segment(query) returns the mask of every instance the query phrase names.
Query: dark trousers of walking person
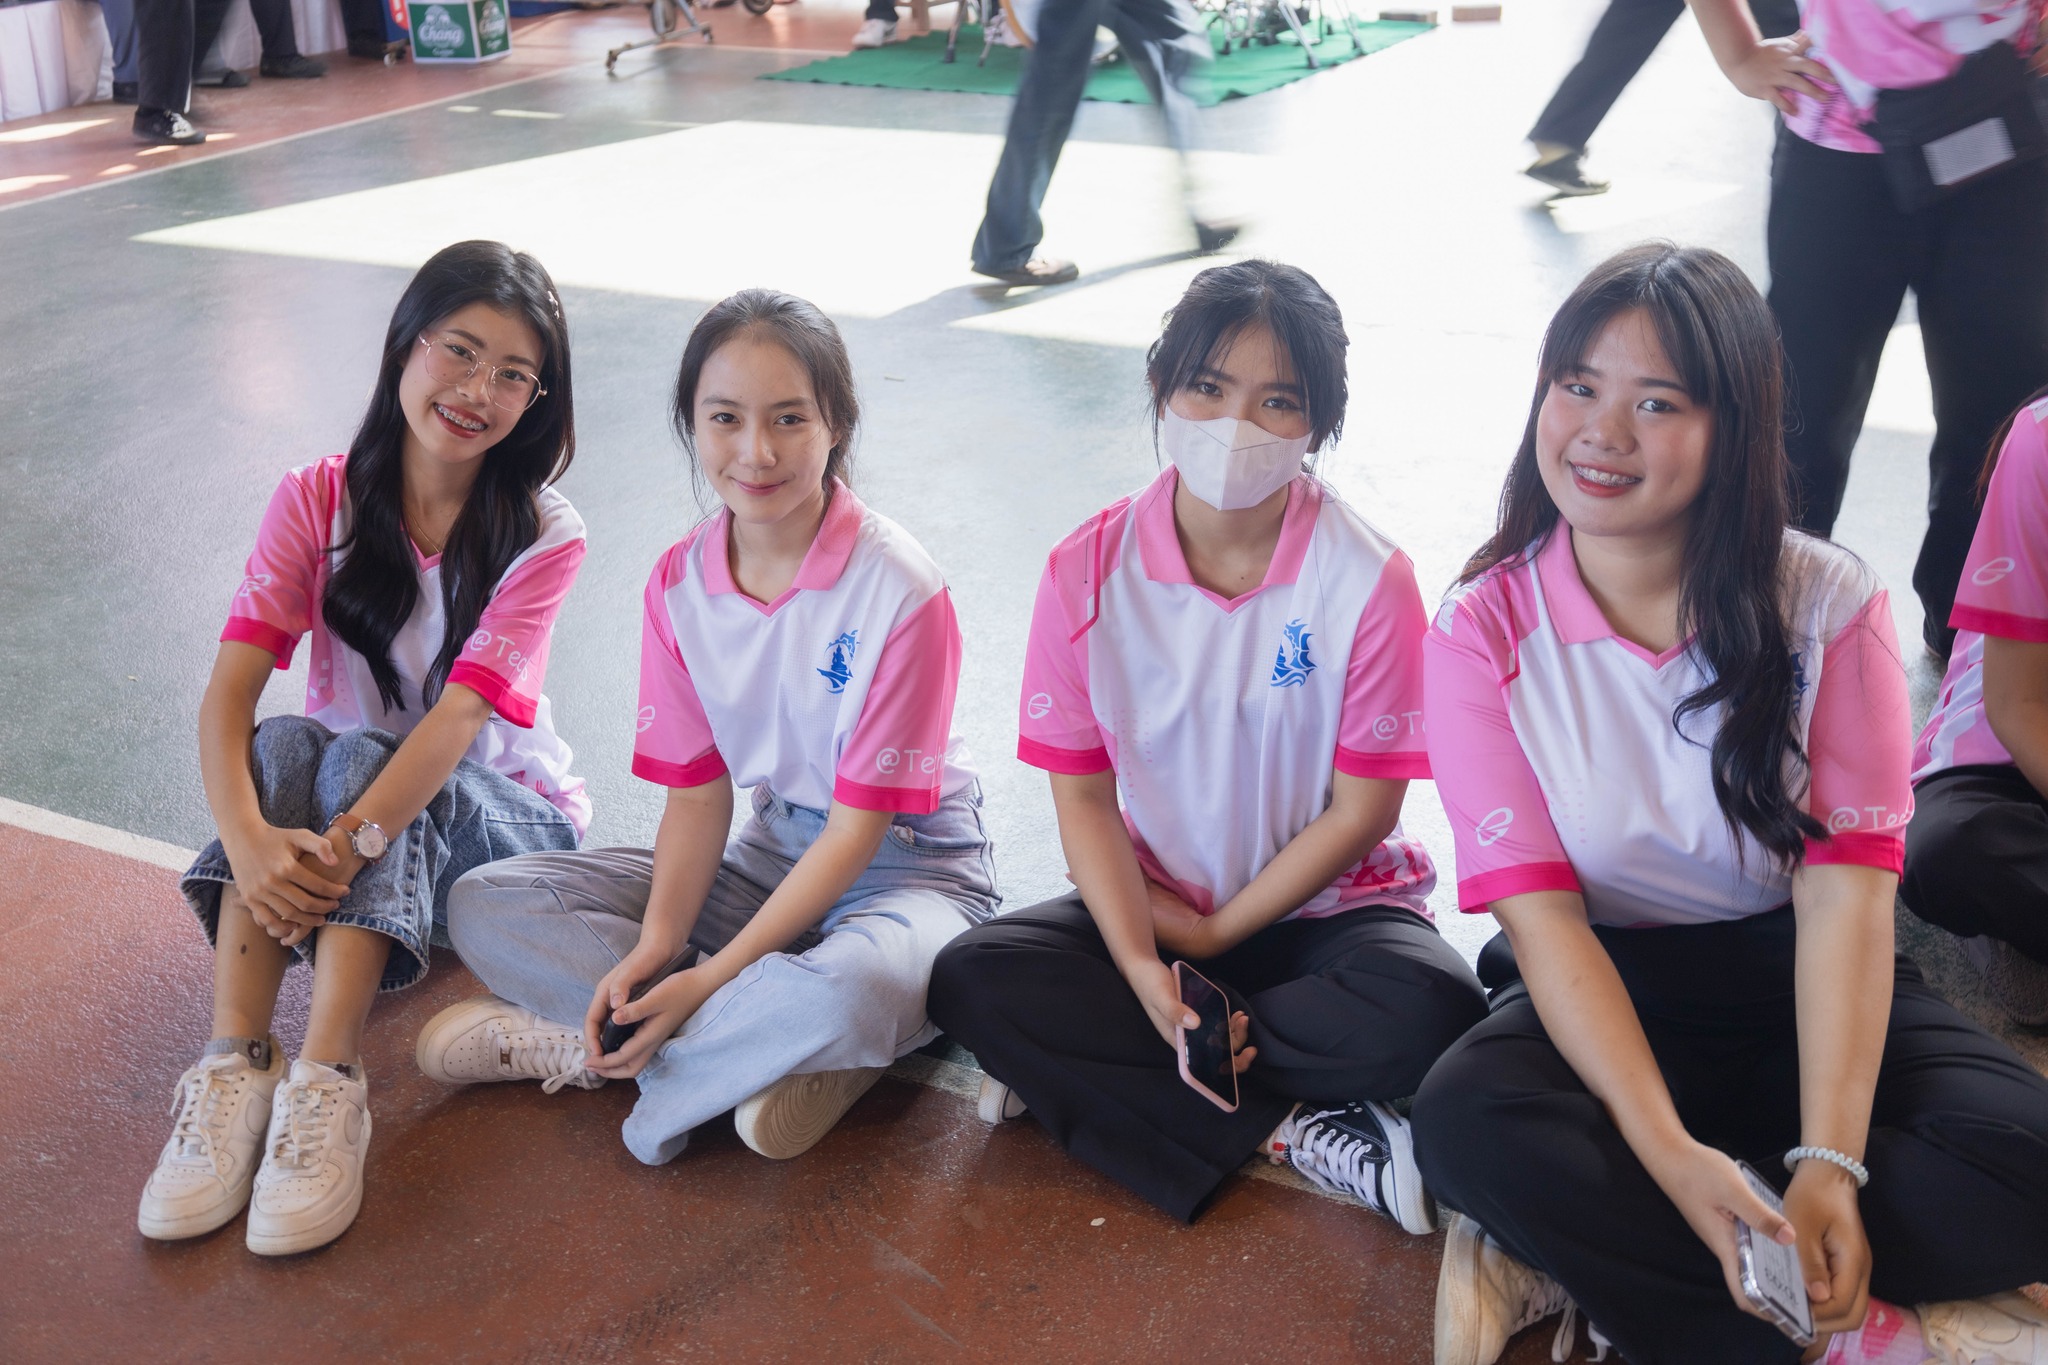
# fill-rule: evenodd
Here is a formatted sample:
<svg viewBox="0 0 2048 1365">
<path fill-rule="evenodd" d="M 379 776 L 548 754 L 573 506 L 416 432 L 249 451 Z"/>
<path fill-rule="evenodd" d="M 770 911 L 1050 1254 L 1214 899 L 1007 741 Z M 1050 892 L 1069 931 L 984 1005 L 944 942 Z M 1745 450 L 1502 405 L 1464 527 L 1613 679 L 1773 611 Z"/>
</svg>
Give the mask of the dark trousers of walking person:
<svg viewBox="0 0 2048 1365">
<path fill-rule="evenodd" d="M 1937 426 L 1929 458 L 1928 524 L 1911 582 L 1926 611 L 1928 642 L 1945 654 L 1953 637 L 1946 625 L 1978 515 L 1976 487 L 1990 441 L 2002 421 L 2048 379 L 2048 162 L 2034 161 L 1996 174 L 1914 214 L 1902 213 L 1892 198 L 1879 156 L 1819 147 L 1781 127 L 1774 160 L 1767 232 L 1771 304 L 1781 328 L 1788 368 L 1787 447 L 1799 489 L 1798 525 L 1821 536 L 1831 535 L 1885 344 L 1909 288 L 1915 296 Z"/>
<path fill-rule="evenodd" d="M 2048 965 L 2048 802 L 2015 765 L 1975 765 L 1946 769 L 1916 787 L 1913 817 L 1907 828 L 1905 872 L 1900 885 L 1901 896 L 1915 915 L 1964 939 L 1981 935 L 2005 941 L 2033 960 Z"/>
<path fill-rule="evenodd" d="M 1581 59 L 1566 76 L 1528 135 L 1530 141 L 1558 146 L 1583 153 L 1595 130 L 1686 9 L 1685 0 L 1611 0 L 1589 39 Z M 1800 28 L 1796 0 L 1751 0 L 1753 12 L 1765 37 L 1785 36 Z"/>
<path fill-rule="evenodd" d="M 260 36 L 262 60 L 269 62 L 282 61 L 299 55 L 290 0 L 249 0 L 251 13 Z M 204 61 L 223 25 L 232 0 L 194 0 L 194 30 L 193 57 L 195 68 Z"/>
<path fill-rule="evenodd" d="M 194 71 L 217 37 L 229 0 L 135 0 L 134 19 L 139 60 L 137 105 L 142 110 L 188 111 Z M 252 14 L 256 17 L 265 57 L 275 59 L 297 55 L 289 0 L 252 0 Z"/>
<path fill-rule="evenodd" d="M 1429 923 L 1405 909 L 1378 907 L 1270 926 L 1223 955 L 1192 964 L 1248 1015 L 1257 1058 L 1240 1079 L 1240 1107 L 1227 1114 L 1181 1080 L 1175 1056 L 1118 970 L 1081 898 L 1072 896 L 1001 916 L 960 936 L 939 953 L 929 987 L 928 1012 L 943 1031 L 972 1052 L 987 1073 L 1011 1087 L 1062 1147 L 1179 1220 L 1192 1220 L 1226 1178 L 1252 1156 L 1298 1101 L 1391 1100 L 1411 1095 L 1436 1058 L 1485 1013 L 1484 994 L 1469 968 Z"/>
<path fill-rule="evenodd" d="M 1735 1308 L 1718 1261 L 1648 1174 L 1600 1099 L 1591 1093 L 1549 1037 L 1524 984 L 1517 981 L 1498 992 L 1489 1017 L 1446 1053 L 1424 1083 L 1413 1110 L 1418 1163 L 1436 1200 L 1473 1218 L 1517 1259 L 1554 1277 L 1632 1365 L 1797 1361 L 1801 1351 L 1770 1325 Z M 2048 1277 L 2048 1080 L 1930 990 L 1908 958 L 1896 959 L 1892 1006 L 1863 1159 L 1870 1178 L 1858 1201 L 1874 1264 L 1869 1292 L 1895 1305 L 1985 1296 Z M 1693 1138 L 1745 1160 L 1779 1189 L 1789 1181 L 1781 1156 L 1800 1141 L 1799 1061 L 1794 990 L 1795 916 L 1789 907 L 1737 921 L 1661 928 L 1595 929 L 1628 991 L 1679 1116 Z"/>
<path fill-rule="evenodd" d="M 1187 0 L 1047 0 L 1038 15 L 1036 41 L 1028 53 L 1010 115 L 1005 144 L 989 190 L 986 211 L 971 252 L 975 269 L 988 273 L 1016 270 L 1030 259 L 1044 234 L 1039 210 L 1089 77 L 1097 26 L 1109 27 L 1116 36 L 1122 53 L 1162 111 L 1169 143 L 1184 159 L 1192 144 L 1196 108 L 1189 81 L 1198 67 L 1214 56 L 1207 35 Z"/>
</svg>

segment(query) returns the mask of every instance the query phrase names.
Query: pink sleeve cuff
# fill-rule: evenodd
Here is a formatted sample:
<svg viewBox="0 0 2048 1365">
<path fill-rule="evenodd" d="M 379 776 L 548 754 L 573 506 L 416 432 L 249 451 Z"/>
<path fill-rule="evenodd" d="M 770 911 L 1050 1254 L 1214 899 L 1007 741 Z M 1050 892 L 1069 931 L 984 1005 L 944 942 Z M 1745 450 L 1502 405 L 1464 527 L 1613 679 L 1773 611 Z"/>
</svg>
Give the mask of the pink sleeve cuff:
<svg viewBox="0 0 2048 1365">
<path fill-rule="evenodd" d="M 233 641 L 251 644 L 272 653 L 276 658 L 275 667 L 281 671 L 289 668 L 297 643 L 296 638 L 268 623 L 255 618 L 240 616 L 230 616 L 219 638 L 222 643 Z"/>
<path fill-rule="evenodd" d="M 1903 875 L 1904 841 L 1900 836 L 1870 832 L 1845 832 L 1824 840 L 1807 840 L 1804 861 L 1807 865 L 1861 865 Z"/>
<path fill-rule="evenodd" d="M 631 770 L 638 777 L 670 788 L 683 788 L 700 786 L 726 773 L 729 769 L 715 748 L 686 764 L 679 764 L 637 753 L 632 757 Z"/>
<path fill-rule="evenodd" d="M 855 782 L 841 776 L 835 779 L 833 798 L 836 803 L 862 810 L 896 812 L 908 814 L 930 814 L 936 811 L 941 796 L 937 786 L 926 788 L 901 788 L 872 786 Z"/>
<path fill-rule="evenodd" d="M 1950 624 L 1953 628 L 1973 631 L 1984 635 L 2026 642 L 2048 642 L 2048 621 L 2041 620 L 1986 608 L 1958 603 L 1951 610 Z"/>
<path fill-rule="evenodd" d="M 1359 778 L 1378 779 L 1429 780 L 1433 777 L 1427 752 L 1384 753 L 1374 754 L 1363 753 L 1338 745 L 1334 765 L 1337 771 Z"/>
<path fill-rule="evenodd" d="M 1459 880 L 1459 908 L 1466 913 L 1484 913 L 1492 901 L 1539 891 L 1582 892 L 1583 888 L 1569 862 L 1554 862 L 1519 865 L 1464 877 Z"/>
<path fill-rule="evenodd" d="M 1111 769 L 1112 765 L 1105 746 L 1083 751 L 1054 747 L 1020 735 L 1017 756 L 1024 763 L 1047 771 L 1069 775 L 1086 775 Z"/>
<path fill-rule="evenodd" d="M 452 667 L 447 678 L 447 684 L 469 687 L 483 697 L 503 719 L 520 728 L 531 729 L 537 719 L 537 702 L 516 692 L 510 683 L 499 675 L 468 660 L 459 660 Z"/>
</svg>

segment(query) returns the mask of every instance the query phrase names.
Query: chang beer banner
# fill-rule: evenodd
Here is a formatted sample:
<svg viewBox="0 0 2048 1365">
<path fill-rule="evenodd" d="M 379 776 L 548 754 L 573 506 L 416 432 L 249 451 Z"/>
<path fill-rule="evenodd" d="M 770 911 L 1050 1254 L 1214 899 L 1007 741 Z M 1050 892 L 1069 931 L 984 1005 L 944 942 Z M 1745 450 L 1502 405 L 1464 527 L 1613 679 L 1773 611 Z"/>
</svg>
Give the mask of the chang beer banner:
<svg viewBox="0 0 2048 1365">
<path fill-rule="evenodd" d="M 440 0 L 434 3 L 410 0 L 411 37 L 414 60 L 424 62 L 479 62 L 504 56 L 510 49 L 509 24 L 503 0 Z"/>
</svg>

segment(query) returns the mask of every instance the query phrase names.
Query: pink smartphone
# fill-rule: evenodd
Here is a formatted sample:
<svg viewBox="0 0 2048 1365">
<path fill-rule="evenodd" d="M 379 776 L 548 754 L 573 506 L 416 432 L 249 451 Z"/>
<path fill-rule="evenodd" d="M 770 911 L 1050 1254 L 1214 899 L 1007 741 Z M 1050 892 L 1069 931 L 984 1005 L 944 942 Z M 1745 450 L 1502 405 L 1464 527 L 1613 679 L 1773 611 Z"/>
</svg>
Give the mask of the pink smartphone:
<svg viewBox="0 0 2048 1365">
<path fill-rule="evenodd" d="M 1238 1082 L 1230 1036 L 1230 1006 L 1224 993 L 1182 960 L 1173 965 L 1179 1000 L 1195 1012 L 1200 1022 L 1194 1028 L 1176 1027 L 1176 1039 L 1180 1075 L 1187 1084 L 1226 1112 L 1234 1112 L 1239 1106 Z"/>
</svg>

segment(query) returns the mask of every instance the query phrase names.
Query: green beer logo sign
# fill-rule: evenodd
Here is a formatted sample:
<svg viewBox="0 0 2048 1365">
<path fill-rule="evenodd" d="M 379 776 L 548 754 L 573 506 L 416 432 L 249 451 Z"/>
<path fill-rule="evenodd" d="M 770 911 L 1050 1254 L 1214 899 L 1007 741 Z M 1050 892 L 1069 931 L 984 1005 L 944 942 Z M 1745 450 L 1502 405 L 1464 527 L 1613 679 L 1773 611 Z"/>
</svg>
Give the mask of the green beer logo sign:
<svg viewBox="0 0 2048 1365">
<path fill-rule="evenodd" d="M 424 16 L 419 22 L 414 35 L 415 43 L 437 53 L 446 53 L 466 46 L 468 35 L 466 25 L 458 23 L 446 6 L 436 4 L 426 8 Z"/>
</svg>

